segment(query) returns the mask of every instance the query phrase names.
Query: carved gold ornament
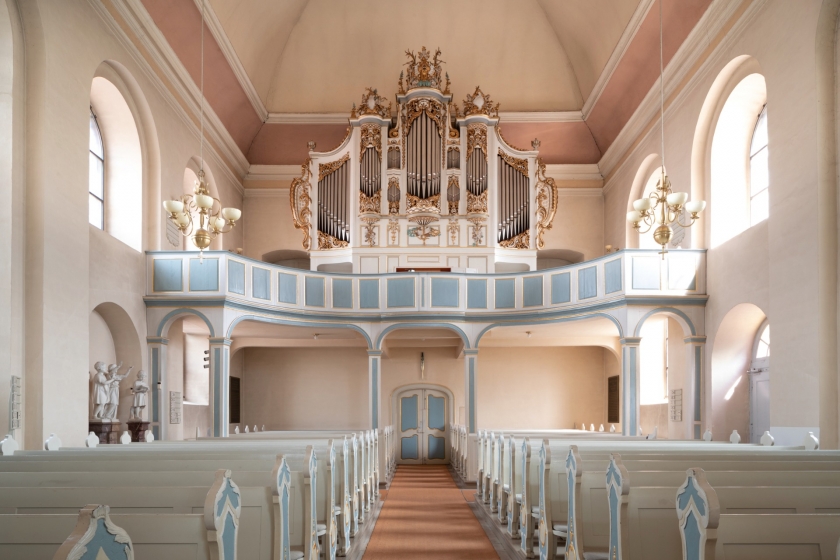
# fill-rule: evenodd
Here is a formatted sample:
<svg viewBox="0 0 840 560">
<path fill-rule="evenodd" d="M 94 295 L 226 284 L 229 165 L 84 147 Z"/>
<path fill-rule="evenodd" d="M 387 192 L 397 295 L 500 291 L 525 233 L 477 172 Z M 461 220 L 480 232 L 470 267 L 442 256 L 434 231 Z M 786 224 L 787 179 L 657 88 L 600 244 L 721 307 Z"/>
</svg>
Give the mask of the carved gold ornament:
<svg viewBox="0 0 840 560">
<path fill-rule="evenodd" d="M 367 196 L 364 192 L 360 191 L 359 193 L 360 197 L 360 207 L 359 212 L 363 214 L 370 213 L 380 214 L 381 210 L 381 191 L 377 191 L 373 196 Z"/>
<path fill-rule="evenodd" d="M 525 231 L 507 240 L 500 241 L 499 245 L 504 248 L 521 249 L 528 249 L 530 246 L 530 231 Z"/>
<path fill-rule="evenodd" d="M 301 167 L 301 177 L 293 179 L 290 189 L 290 204 L 295 228 L 302 230 L 304 238 L 303 237 L 302 246 L 304 250 L 309 250 L 311 245 L 311 237 L 310 233 L 311 227 L 311 199 L 310 195 L 311 183 L 311 173 L 310 169 L 311 159 L 307 159 Z"/>
<path fill-rule="evenodd" d="M 408 218 L 411 222 L 415 223 L 419 226 L 410 230 L 409 231 L 409 235 L 420 239 L 425 247 L 425 245 L 427 240 L 440 235 L 440 229 L 435 227 L 430 227 L 430 224 L 437 220 L 437 218 L 432 216 L 422 215 L 424 216 L 415 216 Z"/>
<path fill-rule="evenodd" d="M 413 123 L 420 115 L 424 113 L 436 123 L 438 128 L 437 132 L 443 139 L 443 131 L 446 126 L 446 109 L 443 104 L 433 99 L 427 98 L 416 98 L 405 104 L 403 109 L 404 117 L 403 135 L 407 136 Z"/>
<path fill-rule="evenodd" d="M 345 163 L 349 160 L 349 154 L 345 154 L 341 159 L 331 162 L 324 164 L 319 164 L 319 181 L 323 180 L 323 179 L 339 169 Z"/>
<path fill-rule="evenodd" d="M 467 190 L 467 213 L 487 213 L 488 209 L 488 190 L 486 190 L 479 195 L 475 195 Z"/>
<path fill-rule="evenodd" d="M 369 115 L 376 115 L 384 119 L 391 119 L 391 105 L 390 101 L 386 107 L 385 103 L 385 99 L 379 95 L 376 89 L 368 87 L 362 97 L 361 103 L 358 109 L 358 116 Z"/>
<path fill-rule="evenodd" d="M 526 177 L 528 177 L 528 163 L 527 159 L 521 159 L 513 157 L 504 152 L 503 150 L 499 149 L 499 156 L 501 156 L 503 160 L 515 169 Z"/>
<path fill-rule="evenodd" d="M 340 240 L 331 235 L 324 233 L 319 230 L 318 232 L 319 250 L 327 250 L 339 248 L 345 248 L 350 244 L 346 241 Z"/>
<path fill-rule="evenodd" d="M 381 128 L 378 124 L 369 123 L 362 125 L 361 130 L 360 152 L 359 161 L 361 162 L 367 148 L 374 147 L 381 158 L 382 147 L 381 136 Z"/>
<path fill-rule="evenodd" d="M 455 245 L 458 243 L 458 239 L 460 231 L 460 226 L 457 218 L 453 217 L 454 218 L 450 218 L 447 228 L 448 233 L 450 241 L 449 245 Z"/>
<path fill-rule="evenodd" d="M 440 58 L 441 51 L 438 47 L 432 58 L 432 54 L 424 46 L 416 54 L 412 51 L 406 49 L 405 53 L 409 61 L 405 63 L 406 68 L 405 75 L 405 85 L 408 90 L 423 87 L 434 88 L 440 90 L 443 80 L 443 74 L 441 64 L 445 62 Z M 403 76 L 401 73 L 399 87 L 400 93 L 404 93 L 403 80 Z M 449 85 L 448 76 L 447 79 L 446 88 L 448 91 Z"/>
<path fill-rule="evenodd" d="M 483 231 L 484 221 L 484 217 L 469 217 L 468 221 L 473 224 L 471 231 L 471 238 L 473 246 L 480 246 L 484 244 Z"/>
<path fill-rule="evenodd" d="M 379 217 L 375 218 L 369 217 L 371 218 L 361 218 L 364 223 L 364 242 L 367 246 L 372 247 L 376 246 L 377 242 L 376 238 L 377 230 L 377 225 L 379 221 Z"/>
<path fill-rule="evenodd" d="M 491 100 L 490 95 L 485 94 L 481 91 L 480 87 L 476 87 L 475 92 L 471 95 L 467 94 L 464 104 L 463 117 L 479 114 L 485 115 L 491 118 L 498 118 L 499 114 L 499 103 L 494 104 Z"/>
<path fill-rule="evenodd" d="M 546 166 L 539 157 L 536 161 L 537 166 L 535 191 L 536 213 L 536 249 L 543 249 L 545 244 L 543 237 L 544 233 L 552 228 L 553 220 L 556 214 L 558 202 L 558 188 L 553 178 L 547 177 L 545 173 Z"/>
<path fill-rule="evenodd" d="M 425 199 L 409 194 L 407 196 L 407 207 L 406 212 L 409 214 L 421 212 L 429 212 L 440 213 L 440 194 L 437 194 Z"/>
<path fill-rule="evenodd" d="M 399 230 L 399 222 L 396 217 L 392 216 L 389 220 L 387 228 L 389 233 L 391 245 L 397 245 Z"/>
<path fill-rule="evenodd" d="M 473 123 L 468 126 L 467 137 L 467 149 L 466 158 L 468 162 L 476 147 L 483 151 L 486 161 L 487 159 L 487 129 L 486 125 L 478 123 Z"/>
</svg>

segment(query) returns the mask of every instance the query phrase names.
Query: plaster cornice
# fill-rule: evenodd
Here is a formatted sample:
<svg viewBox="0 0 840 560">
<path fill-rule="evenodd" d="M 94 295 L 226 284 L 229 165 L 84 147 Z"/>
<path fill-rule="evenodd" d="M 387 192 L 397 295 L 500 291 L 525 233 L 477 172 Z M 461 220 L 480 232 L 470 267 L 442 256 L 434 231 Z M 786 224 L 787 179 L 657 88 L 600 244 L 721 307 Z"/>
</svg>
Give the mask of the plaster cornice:
<svg viewBox="0 0 840 560">
<path fill-rule="evenodd" d="M 583 121 L 583 113 L 579 111 L 558 111 L 556 112 L 500 112 L 499 116 L 502 123 L 552 123 L 579 122 Z M 349 112 L 344 113 L 268 113 L 265 124 L 339 124 L 346 125 L 349 120 Z"/>
<path fill-rule="evenodd" d="M 740 3 L 729 0 L 714 0 L 664 70 L 665 90 L 665 119 L 671 110 L 677 106 L 708 69 L 709 63 L 721 49 L 730 43 L 759 10 L 766 0 L 744 0 Z M 601 159 L 599 165 L 606 181 L 605 193 L 611 188 L 610 178 L 617 172 L 646 136 L 652 132 L 659 121 L 660 101 L 659 80 L 657 80 Z"/>
<path fill-rule="evenodd" d="M 594 86 L 592 91 L 585 101 L 581 111 L 583 119 L 586 119 L 596 104 L 636 34 L 655 0 L 642 0 L 637 7 L 630 19 L 612 53 Z"/>
<path fill-rule="evenodd" d="M 546 175 L 556 180 L 604 180 L 598 164 L 548 164 L 546 167 Z"/>
<path fill-rule="evenodd" d="M 200 134 L 199 125 L 201 92 L 148 13 L 140 0 L 88 0 L 90 4 L 131 56 L 138 64 L 167 103 L 198 138 Z M 248 161 L 206 99 L 204 104 L 205 122 L 205 133 L 210 154 L 220 165 L 239 193 L 243 194 L 242 180 L 249 168 Z"/>
<path fill-rule="evenodd" d="M 201 11 L 203 1 L 205 9 L 205 23 L 213 36 L 246 95 L 250 101 L 256 113 L 261 121 L 266 122 L 269 114 L 239 58 L 213 8 L 212 3 L 206 0 L 194 0 L 197 7 Z"/>
<path fill-rule="evenodd" d="M 251 181 L 290 181 L 301 176 L 301 165 L 251 165 L 245 179 Z"/>
<path fill-rule="evenodd" d="M 289 188 L 284 188 L 245 188 L 245 198 L 264 198 L 287 197 L 289 196 Z"/>
</svg>

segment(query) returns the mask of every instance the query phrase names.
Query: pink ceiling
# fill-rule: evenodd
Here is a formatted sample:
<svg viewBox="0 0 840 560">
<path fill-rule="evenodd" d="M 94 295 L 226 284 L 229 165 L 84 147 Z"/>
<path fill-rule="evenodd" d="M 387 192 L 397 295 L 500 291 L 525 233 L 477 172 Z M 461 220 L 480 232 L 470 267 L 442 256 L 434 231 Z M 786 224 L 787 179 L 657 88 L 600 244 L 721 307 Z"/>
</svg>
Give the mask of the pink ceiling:
<svg viewBox="0 0 840 560">
<path fill-rule="evenodd" d="M 655 2 L 623 56 L 595 106 L 585 122 L 543 123 L 503 123 L 504 137 L 515 146 L 529 148 L 531 140 L 536 137 L 541 140 L 541 157 L 548 164 L 564 164 L 597 163 L 628 121 L 659 76 L 659 41 L 658 28 L 659 4 Z M 205 30 L 205 95 L 211 106 L 251 164 L 300 164 L 307 156 L 307 141 L 315 140 L 319 151 L 335 148 L 346 135 L 346 124 L 332 125 L 262 123 L 209 30 Z M 145 7 L 194 80 L 198 83 L 200 68 L 200 52 L 199 45 L 200 13 L 193 0 L 142 0 Z M 705 12 L 712 0 L 664 0 L 663 8 L 664 34 L 664 57 L 666 65 Z"/>
</svg>

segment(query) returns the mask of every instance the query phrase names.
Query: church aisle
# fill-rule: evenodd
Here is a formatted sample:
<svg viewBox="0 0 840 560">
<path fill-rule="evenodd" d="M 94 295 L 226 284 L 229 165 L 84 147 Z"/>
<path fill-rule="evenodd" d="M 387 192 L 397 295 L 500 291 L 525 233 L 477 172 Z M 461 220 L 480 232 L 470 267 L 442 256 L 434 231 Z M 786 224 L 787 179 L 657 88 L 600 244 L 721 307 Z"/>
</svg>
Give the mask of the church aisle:
<svg viewBox="0 0 840 560">
<path fill-rule="evenodd" d="M 436 558 L 441 559 L 483 560 L 499 558 L 487 536 L 445 466 L 424 466 L 402 465 L 397 469 L 363 558 L 367 560 L 392 560 L 396 558 L 404 560 Z"/>
</svg>

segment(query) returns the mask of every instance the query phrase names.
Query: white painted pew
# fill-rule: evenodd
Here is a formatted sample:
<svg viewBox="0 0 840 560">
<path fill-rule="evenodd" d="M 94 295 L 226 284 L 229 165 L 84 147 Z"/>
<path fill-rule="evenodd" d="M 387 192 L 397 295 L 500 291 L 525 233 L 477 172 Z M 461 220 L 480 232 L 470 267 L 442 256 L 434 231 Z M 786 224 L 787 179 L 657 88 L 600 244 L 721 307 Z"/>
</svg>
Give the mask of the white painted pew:
<svg viewBox="0 0 840 560">
<path fill-rule="evenodd" d="M 109 515 L 107 506 L 89 505 L 82 508 L 79 514 L 44 514 L 40 515 L 10 514 L 0 515 L 0 556 L 5 560 L 33 560 L 57 558 L 79 558 L 77 551 L 84 547 L 123 550 L 127 544 L 139 558 L 152 557 L 158 559 L 197 559 L 225 558 L 235 560 L 241 502 L 237 486 L 230 478 L 230 471 L 221 470 L 215 473 L 215 482 L 205 494 L 202 514 L 144 514 L 130 513 Z"/>
</svg>

